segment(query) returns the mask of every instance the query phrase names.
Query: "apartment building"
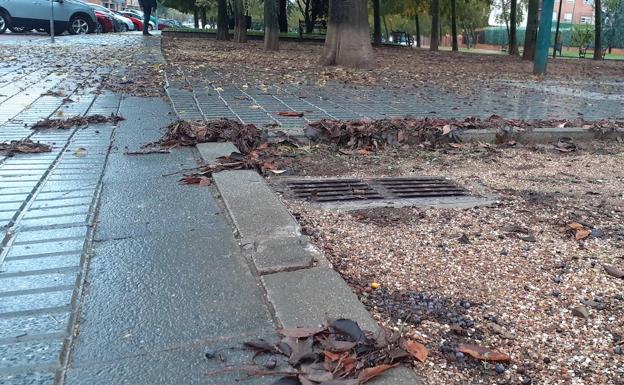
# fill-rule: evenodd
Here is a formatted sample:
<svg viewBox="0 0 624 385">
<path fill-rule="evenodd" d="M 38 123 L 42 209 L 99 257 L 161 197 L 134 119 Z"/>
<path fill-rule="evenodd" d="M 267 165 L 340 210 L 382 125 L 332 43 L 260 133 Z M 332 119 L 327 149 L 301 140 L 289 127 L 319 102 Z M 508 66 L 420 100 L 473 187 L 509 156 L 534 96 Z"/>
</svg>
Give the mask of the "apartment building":
<svg viewBox="0 0 624 385">
<path fill-rule="evenodd" d="M 594 24 L 594 0 L 562 0 L 561 11 L 561 17 L 560 21 L 563 23 L 582 24 Z M 553 16 L 553 20 L 557 20 L 559 12 L 559 1 L 555 0 L 555 7 Z"/>
</svg>

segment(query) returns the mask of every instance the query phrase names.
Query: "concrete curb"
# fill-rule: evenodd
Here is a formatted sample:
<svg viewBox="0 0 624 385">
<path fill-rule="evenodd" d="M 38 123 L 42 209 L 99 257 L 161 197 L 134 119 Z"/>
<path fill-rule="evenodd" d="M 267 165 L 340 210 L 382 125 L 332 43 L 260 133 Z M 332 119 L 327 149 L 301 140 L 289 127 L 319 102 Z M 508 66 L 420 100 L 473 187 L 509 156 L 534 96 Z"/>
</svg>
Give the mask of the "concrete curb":
<svg viewBox="0 0 624 385">
<path fill-rule="evenodd" d="M 357 321 L 364 330 L 379 332 L 379 326 L 348 285 L 319 251 L 315 249 L 308 238 L 300 235 L 299 224 L 261 176 L 255 172 L 246 170 L 216 172 L 213 177 L 217 189 L 238 232 L 243 249 L 255 267 L 277 321 L 283 327 L 304 327 L 317 326 L 332 318 L 348 318 Z M 378 385 L 418 385 L 423 383 L 411 369 L 400 367 L 371 382 Z M 197 147 L 205 163 L 213 162 L 220 156 L 229 155 L 232 151 L 230 145 L 207 143 Z"/>
<path fill-rule="evenodd" d="M 610 132 L 603 132 L 580 128 L 567 127 L 565 128 L 537 128 L 524 130 L 514 129 L 495 130 L 487 129 L 461 130 L 458 136 L 464 142 L 504 143 L 510 141 L 515 141 L 522 144 L 546 144 L 556 142 L 563 138 L 569 138 L 574 141 L 579 142 L 584 142 L 596 140 L 611 140 L 619 138 L 624 138 L 624 131 L 618 130 Z"/>
</svg>

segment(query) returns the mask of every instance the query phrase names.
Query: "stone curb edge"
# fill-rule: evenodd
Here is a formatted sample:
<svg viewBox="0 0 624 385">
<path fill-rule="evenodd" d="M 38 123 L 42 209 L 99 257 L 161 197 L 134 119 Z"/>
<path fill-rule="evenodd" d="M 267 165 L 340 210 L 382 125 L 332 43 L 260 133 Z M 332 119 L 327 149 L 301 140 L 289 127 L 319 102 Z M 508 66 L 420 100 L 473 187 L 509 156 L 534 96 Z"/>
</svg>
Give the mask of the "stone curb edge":
<svg viewBox="0 0 624 385">
<path fill-rule="evenodd" d="M 300 225 L 262 177 L 253 170 L 233 170 L 216 173 L 213 177 L 216 188 L 225 204 L 227 212 L 238 233 L 243 252 L 259 279 L 275 318 L 281 327 L 303 327 L 317 326 L 331 318 L 349 318 L 358 322 L 363 329 L 378 332 L 379 328 L 376 322 L 344 280 L 332 267 L 329 261 L 310 242 L 310 238 L 300 235 Z M 419 385 L 424 382 L 408 367 L 399 367 L 372 381 L 371 385 Z M 231 153 L 232 145 L 205 143 L 196 146 L 205 163 L 213 162 L 219 156 L 226 156 Z"/>
</svg>

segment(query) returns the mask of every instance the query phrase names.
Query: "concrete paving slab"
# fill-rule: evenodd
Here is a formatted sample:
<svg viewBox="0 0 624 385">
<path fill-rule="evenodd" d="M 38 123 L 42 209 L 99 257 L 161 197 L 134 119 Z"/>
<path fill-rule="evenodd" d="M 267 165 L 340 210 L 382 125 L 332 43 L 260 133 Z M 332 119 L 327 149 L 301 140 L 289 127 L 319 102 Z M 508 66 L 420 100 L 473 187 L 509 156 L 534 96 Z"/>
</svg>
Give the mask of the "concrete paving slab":
<svg viewBox="0 0 624 385">
<path fill-rule="evenodd" d="M 233 152 L 239 152 L 239 150 L 233 143 L 227 142 L 215 142 L 213 143 L 203 143 L 197 144 L 196 148 L 197 148 L 203 161 L 208 164 L 216 161 L 219 157 L 228 156 Z"/>
<path fill-rule="evenodd" d="M 262 177 L 254 171 L 245 170 L 219 172 L 213 176 L 215 184 L 239 233 L 240 237 L 244 239 L 259 239 L 267 237 L 295 237 L 300 235 L 300 228 L 298 223 L 270 188 Z"/>
<path fill-rule="evenodd" d="M 348 318 L 356 321 L 365 330 L 376 331 L 378 326 L 343 279 L 334 270 L 324 267 L 317 267 L 309 269 L 265 275 L 262 279 L 267 292 L 268 299 L 275 310 L 275 314 L 282 326 L 287 328 L 313 326 L 326 323 L 329 318 Z"/>
<path fill-rule="evenodd" d="M 164 178 L 158 175 L 145 179 L 130 179 L 113 183 L 104 184 L 101 197 L 102 201 L 95 236 L 95 240 L 104 240 L 153 234 L 161 234 L 173 232 L 192 232 L 200 229 L 231 230 L 220 215 L 222 215 L 209 189 L 195 186 L 185 186 L 179 185 L 175 176 Z"/>
<path fill-rule="evenodd" d="M 254 376 L 248 379 L 245 374 L 233 372 L 214 374 L 209 373 L 221 371 L 226 365 L 239 366 L 250 363 L 254 352 L 242 349 L 231 349 L 242 346 L 243 341 L 259 337 L 263 337 L 268 340 L 274 340 L 275 336 L 267 335 L 256 336 L 229 338 L 218 340 L 206 340 L 170 347 L 166 350 L 152 351 L 147 351 L 140 355 L 123 359 L 105 362 L 90 362 L 71 366 L 67 373 L 65 384 L 70 385 L 183 385 L 220 385 L 241 384 L 266 385 L 273 384 L 279 376 Z M 220 351 L 226 359 L 226 363 L 217 358 L 209 360 L 205 358 L 204 353 L 206 348 Z M 258 362 L 262 362 L 262 358 L 258 358 Z"/>
<path fill-rule="evenodd" d="M 237 254 L 237 246 L 230 232 L 224 230 L 212 237 L 199 235 L 208 232 L 207 228 L 198 230 L 198 234 L 178 232 L 164 233 L 152 236 L 102 242 L 96 245 L 90 268 L 88 289 L 84 301 L 80 335 L 74 348 L 73 359 L 74 365 L 89 361 L 112 360 L 158 350 L 173 345 L 204 338 L 217 338 L 223 335 L 250 333 L 259 334 L 272 331 L 274 327 L 260 289 L 242 257 Z"/>
<path fill-rule="evenodd" d="M 255 251 L 251 254 L 256 268 L 260 274 L 265 274 L 288 270 L 310 267 L 316 258 L 321 254 L 311 245 L 306 237 L 291 237 L 287 238 L 270 238 L 259 241 Z"/>
</svg>

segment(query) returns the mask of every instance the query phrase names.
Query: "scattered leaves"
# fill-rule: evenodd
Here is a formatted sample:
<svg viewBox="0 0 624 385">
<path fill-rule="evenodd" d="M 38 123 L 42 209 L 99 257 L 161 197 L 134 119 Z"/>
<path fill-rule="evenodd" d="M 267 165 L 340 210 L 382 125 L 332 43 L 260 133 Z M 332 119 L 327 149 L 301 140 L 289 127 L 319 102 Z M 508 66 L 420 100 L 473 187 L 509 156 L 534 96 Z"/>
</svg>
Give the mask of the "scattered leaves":
<svg viewBox="0 0 624 385">
<path fill-rule="evenodd" d="M 32 127 L 32 129 L 69 129 L 75 127 L 85 128 L 91 124 L 98 124 L 109 123 L 116 124 L 120 121 L 126 120 L 123 117 L 112 114 L 107 116 L 96 114 L 95 115 L 83 116 L 76 116 L 64 119 L 52 119 L 48 118 L 35 123 Z"/>
<path fill-rule="evenodd" d="M 22 140 L 15 140 L 7 142 L 0 142 L 0 151 L 8 155 L 12 155 L 16 153 L 34 153 L 51 152 L 51 146 L 46 144 L 35 142 L 29 139 L 24 139 Z"/>
</svg>

